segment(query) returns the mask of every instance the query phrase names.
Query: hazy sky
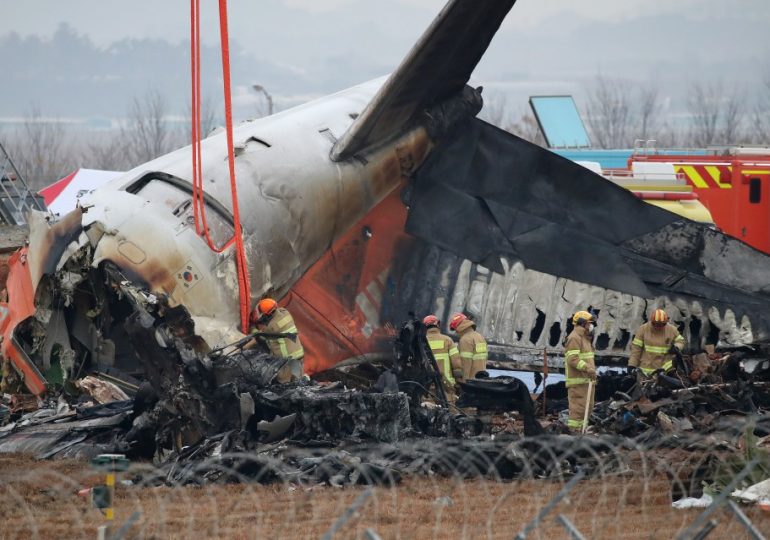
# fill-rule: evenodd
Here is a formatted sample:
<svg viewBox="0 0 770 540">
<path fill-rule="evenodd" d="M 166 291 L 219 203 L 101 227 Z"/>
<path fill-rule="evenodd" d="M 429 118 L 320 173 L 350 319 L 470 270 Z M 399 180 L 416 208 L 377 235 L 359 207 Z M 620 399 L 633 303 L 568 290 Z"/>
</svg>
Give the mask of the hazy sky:
<svg viewBox="0 0 770 540">
<path fill-rule="evenodd" d="M 512 108 L 524 107 L 528 94 L 571 93 L 579 97 L 596 73 L 644 84 L 659 84 L 670 102 L 682 101 L 688 83 L 700 79 L 721 80 L 750 96 L 770 68 L 770 0 L 518 0 L 475 75 L 475 79 L 507 97 Z M 441 0 L 230 0 L 231 39 L 242 55 L 235 82 L 244 101 L 251 83 L 271 85 L 279 100 L 291 101 L 345 87 L 381 75 L 393 69 L 445 3 Z M 64 22 L 98 48 L 106 49 L 123 40 L 145 40 L 149 51 L 151 40 L 163 40 L 178 46 L 189 37 L 189 3 L 185 0 L 134 0 L 130 3 L 107 0 L 0 0 L 0 40 L 13 32 L 21 36 L 51 37 Z M 216 1 L 203 0 L 203 40 L 210 45 L 218 44 Z M 179 47 L 176 65 L 165 68 L 177 78 L 181 90 L 187 67 L 183 47 Z M 60 115 L 63 107 L 73 107 L 72 97 L 59 106 L 56 95 L 45 96 L 45 104 Z M 30 90 L 12 99 L 7 83 L 0 91 L 15 110 Z M 147 68 L 145 85 L 153 84 L 164 72 Z M 87 60 L 74 64 L 70 71 L 87 70 Z M 0 116 L 13 114 L 0 104 Z M 85 71 L 75 77 L 80 80 L 90 76 Z M 35 58 L 30 57 L 28 67 L 33 71 Z"/>
<path fill-rule="evenodd" d="M 185 0 L 135 0 L 131 2 L 120 2 L 113 0 L 78 0 L 67 2 L 59 0 L 1 0 L 3 16 L 0 20 L 0 35 L 14 30 L 22 34 L 51 34 L 60 22 L 67 22 L 102 46 L 125 37 L 147 37 L 180 40 L 188 36 L 188 17 L 189 3 Z M 261 32 L 288 13 L 309 21 L 307 15 L 320 16 L 330 34 L 344 32 L 345 20 L 356 20 L 384 28 L 389 20 L 402 22 L 389 30 L 402 35 L 404 28 L 424 27 L 446 2 L 441 0 L 232 0 L 229 5 L 233 38 L 257 53 L 259 45 L 270 47 L 260 36 Z M 670 16 L 685 15 L 701 20 L 711 18 L 770 22 L 770 2 L 763 0 L 647 0 L 643 2 L 627 0 L 519 0 L 504 25 L 508 29 L 528 29 L 541 24 L 553 17 L 568 19 L 574 16 L 608 23 L 648 16 Z M 705 31 L 717 38 L 740 32 L 739 28 L 686 28 L 676 39 L 683 42 L 693 33 Z M 216 1 L 202 0 L 204 14 L 215 15 Z M 301 28 L 282 29 L 294 35 L 303 32 Z M 393 15 L 384 21 L 380 15 L 387 11 Z M 334 25 L 328 17 L 339 18 L 339 25 Z M 316 29 L 306 28 L 314 34 Z"/>
</svg>

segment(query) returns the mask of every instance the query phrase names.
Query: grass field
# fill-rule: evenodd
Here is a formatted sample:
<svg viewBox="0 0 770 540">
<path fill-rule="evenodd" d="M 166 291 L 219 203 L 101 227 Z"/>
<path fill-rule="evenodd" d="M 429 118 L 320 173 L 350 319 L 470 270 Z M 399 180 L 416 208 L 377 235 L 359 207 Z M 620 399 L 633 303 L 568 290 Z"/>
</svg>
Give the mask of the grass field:
<svg viewBox="0 0 770 540">
<path fill-rule="evenodd" d="M 117 486 L 115 523 L 119 525 L 137 510 L 141 515 L 127 537 L 160 538 L 320 538 L 367 488 L 363 487 L 339 489 L 325 487 L 308 488 L 286 484 L 262 485 L 237 485 L 162 487 Z M 562 483 L 544 480 L 504 482 L 413 476 L 396 488 L 374 488 L 357 512 L 339 530 L 334 538 L 362 538 L 369 527 L 382 538 L 513 538 L 561 488 Z M 84 463 L 69 461 L 38 461 L 20 455 L 0 455 L 0 538 L 95 538 L 97 526 L 105 522 L 99 511 L 91 508 L 89 499 L 75 495 L 79 489 L 104 480 Z M 669 483 L 665 475 L 652 473 L 645 479 L 639 474 L 584 480 L 545 520 L 529 538 L 568 538 L 566 531 L 553 521 L 558 514 L 565 514 L 587 538 L 671 539 L 694 520 L 699 511 L 671 509 Z M 735 519 L 723 510 L 715 514 L 719 526 L 708 538 L 750 538 Z M 757 509 L 744 507 L 744 511 L 765 534 L 770 535 L 770 516 Z"/>
</svg>

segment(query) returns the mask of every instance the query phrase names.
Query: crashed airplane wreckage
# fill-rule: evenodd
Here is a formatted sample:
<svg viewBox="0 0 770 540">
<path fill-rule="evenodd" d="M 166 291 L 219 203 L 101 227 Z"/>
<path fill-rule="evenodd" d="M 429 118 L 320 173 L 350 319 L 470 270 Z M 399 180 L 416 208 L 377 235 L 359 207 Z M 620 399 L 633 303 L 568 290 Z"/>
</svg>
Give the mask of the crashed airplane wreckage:
<svg viewBox="0 0 770 540">
<path fill-rule="evenodd" d="M 306 372 L 316 375 L 342 362 L 392 360 L 393 329 L 412 312 L 435 312 L 444 319 L 451 310 L 464 310 L 479 317 L 498 357 L 549 344 L 558 350 L 568 313 L 589 305 L 599 313 L 599 349 L 624 352 L 649 303 L 671 306 L 693 348 L 708 342 L 742 346 L 769 341 L 770 267 L 766 256 L 735 239 L 652 206 L 588 170 L 475 118 L 482 106 L 481 90 L 466 85 L 472 72 L 515 0 L 450 1 L 395 72 L 389 76 L 236 128 L 235 164 L 253 303 L 268 293 L 289 307 L 303 336 Z M 164 403 L 174 437 L 188 443 L 234 427 L 256 396 L 242 386 L 272 365 L 266 358 L 241 354 L 228 379 L 228 363 L 210 351 L 240 338 L 238 288 L 233 248 L 215 254 L 195 231 L 191 195 L 191 150 L 189 146 L 144 164 L 83 198 L 79 208 L 55 221 L 40 212 L 30 216 L 30 245 L 12 257 L 2 322 L 2 354 L 11 367 L 5 381 L 42 397 L 48 387 L 94 373 L 135 391 L 142 380 L 150 383 L 154 400 Z M 202 142 L 203 174 L 210 235 L 221 245 L 235 230 L 227 185 L 227 148 L 224 135 L 215 135 Z"/>
</svg>

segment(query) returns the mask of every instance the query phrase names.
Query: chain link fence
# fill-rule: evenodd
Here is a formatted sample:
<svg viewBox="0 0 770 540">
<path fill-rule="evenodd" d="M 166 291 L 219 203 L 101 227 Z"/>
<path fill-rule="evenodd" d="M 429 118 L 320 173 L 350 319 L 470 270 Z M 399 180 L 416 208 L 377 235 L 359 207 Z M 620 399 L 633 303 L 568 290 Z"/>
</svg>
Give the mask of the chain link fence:
<svg viewBox="0 0 770 540">
<path fill-rule="evenodd" d="M 106 537 L 145 538 L 547 538 L 762 538 L 770 535 L 770 521 L 763 498 L 770 497 L 770 487 L 755 493 L 744 489 L 770 477 L 770 456 L 763 436 L 770 426 L 770 416 L 726 416 L 719 429 L 707 434 L 681 432 L 646 434 L 644 440 L 604 435 L 522 437 L 511 433 L 465 439 L 423 438 L 389 444 L 348 441 L 336 446 L 278 442 L 250 452 L 226 453 L 217 449 L 158 467 L 148 463 L 135 463 L 117 478 L 114 503 L 115 515 Z M 20 455 L 0 454 L 0 538 L 82 538 L 95 536 L 105 518 L 80 491 L 104 482 L 104 476 L 78 460 L 40 461 Z"/>
</svg>

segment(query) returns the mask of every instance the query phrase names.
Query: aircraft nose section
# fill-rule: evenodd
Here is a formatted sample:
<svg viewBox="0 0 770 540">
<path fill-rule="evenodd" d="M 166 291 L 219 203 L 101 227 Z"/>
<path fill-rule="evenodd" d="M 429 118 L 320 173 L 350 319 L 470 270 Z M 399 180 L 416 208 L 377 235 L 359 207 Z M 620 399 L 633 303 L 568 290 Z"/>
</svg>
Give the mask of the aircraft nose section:
<svg viewBox="0 0 770 540">
<path fill-rule="evenodd" d="M 230 249 L 219 255 L 210 250 L 203 239 L 196 234 L 194 223 L 190 223 L 184 212 L 174 212 L 164 202 L 148 202 L 139 196 L 122 191 L 98 194 L 90 201 L 94 205 L 83 215 L 83 229 L 93 249 L 90 265 L 96 267 L 107 260 L 115 265 L 131 280 L 144 284 L 152 293 L 168 295 L 170 306 L 183 305 L 194 315 L 220 318 L 228 322 L 237 311 L 238 290 L 235 269 Z"/>
</svg>

